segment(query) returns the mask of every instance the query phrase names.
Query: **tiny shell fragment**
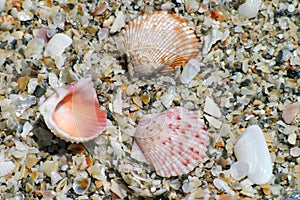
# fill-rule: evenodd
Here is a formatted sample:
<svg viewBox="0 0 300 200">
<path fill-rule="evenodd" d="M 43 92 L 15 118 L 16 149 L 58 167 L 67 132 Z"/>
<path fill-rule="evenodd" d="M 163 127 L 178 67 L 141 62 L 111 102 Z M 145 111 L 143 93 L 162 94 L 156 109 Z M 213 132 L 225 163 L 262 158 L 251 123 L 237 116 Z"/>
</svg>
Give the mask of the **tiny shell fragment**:
<svg viewBox="0 0 300 200">
<path fill-rule="evenodd" d="M 185 84 L 189 84 L 198 73 L 199 73 L 200 69 L 200 63 L 195 59 L 191 59 L 186 65 L 183 69 L 181 76 L 181 83 Z"/>
<path fill-rule="evenodd" d="M 199 7 L 199 5 L 198 1 L 194 0 L 186 0 L 185 3 L 185 8 L 188 13 L 192 13 L 197 11 Z"/>
<path fill-rule="evenodd" d="M 209 96 L 207 96 L 205 101 L 204 112 L 208 114 L 217 118 L 221 117 L 221 115 L 222 115 L 220 110 L 218 106 Z"/>
<path fill-rule="evenodd" d="M 75 193 L 80 195 L 85 194 L 88 190 L 90 186 L 91 182 L 90 178 L 89 177 L 86 172 L 82 173 L 79 173 L 77 177 L 74 180 L 73 185 L 73 189 Z"/>
<path fill-rule="evenodd" d="M 243 161 L 240 161 L 236 162 L 231 165 L 230 172 L 232 177 L 236 180 L 240 180 L 246 177 L 248 173 L 249 167 L 247 162 Z"/>
<path fill-rule="evenodd" d="M 2 177 L 10 173 L 12 173 L 15 167 L 15 165 L 12 161 L 8 161 L 6 162 L 0 162 L 0 177 Z"/>
<path fill-rule="evenodd" d="M 236 194 L 234 192 L 229 186 L 226 182 L 220 179 L 217 178 L 213 180 L 213 184 L 214 184 L 216 188 L 227 193 L 231 195 L 232 195 Z"/>
<path fill-rule="evenodd" d="M 116 18 L 110 30 L 110 33 L 114 33 L 118 31 L 125 26 L 125 17 L 122 11 L 119 11 L 117 15 L 116 14 Z"/>
<path fill-rule="evenodd" d="M 57 33 L 59 34 L 55 34 L 50 40 L 46 47 L 44 55 L 46 57 L 50 57 L 55 60 L 56 66 L 56 67 L 60 69 L 63 65 L 64 63 L 64 59 L 63 55 L 62 55 L 66 48 L 70 46 L 72 43 L 73 42 L 71 38 L 65 34 L 61 33 Z"/>
<path fill-rule="evenodd" d="M 292 104 L 291 104 L 287 106 L 284 109 L 282 113 L 282 117 L 285 123 L 290 124 L 292 123 L 295 118 L 297 114 L 300 110 L 300 103 L 294 103 Z"/>
</svg>

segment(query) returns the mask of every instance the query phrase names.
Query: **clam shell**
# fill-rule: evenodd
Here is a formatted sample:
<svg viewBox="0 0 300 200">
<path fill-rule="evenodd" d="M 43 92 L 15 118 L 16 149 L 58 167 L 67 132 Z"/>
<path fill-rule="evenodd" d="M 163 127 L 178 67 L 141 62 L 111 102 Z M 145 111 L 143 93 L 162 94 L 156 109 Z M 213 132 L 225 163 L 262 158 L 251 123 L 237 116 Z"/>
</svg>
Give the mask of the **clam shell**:
<svg viewBox="0 0 300 200">
<path fill-rule="evenodd" d="M 139 123 L 136 131 L 134 135 L 134 139 L 136 143 L 133 144 L 132 155 L 138 155 L 140 150 L 145 157 L 146 161 L 150 162 L 154 167 L 157 174 L 163 177 L 178 176 L 187 173 L 192 170 L 202 162 L 206 157 L 207 146 L 209 143 L 209 138 L 205 126 L 202 121 L 200 121 L 198 114 L 194 112 L 192 112 L 180 107 L 175 107 L 158 114 L 151 114 L 143 117 Z"/>
<path fill-rule="evenodd" d="M 235 155 L 238 161 L 243 161 L 247 163 L 249 167 L 247 177 L 248 175 L 249 180 L 256 184 L 265 184 L 269 182 L 272 176 L 272 164 L 270 154 L 266 145 L 266 142 L 262 131 L 258 125 L 252 125 L 244 131 L 235 145 L 234 150 Z"/>
<path fill-rule="evenodd" d="M 95 138 L 105 130 L 106 126 L 106 112 L 99 107 L 99 103 L 97 99 L 96 93 L 93 87 L 93 84 L 90 78 L 87 79 L 83 78 L 76 82 L 72 83 L 71 85 L 66 88 L 58 88 L 56 92 L 49 97 L 40 107 L 39 109 L 44 118 L 45 122 L 50 130 L 57 136 L 68 141 L 77 143 L 81 142 L 85 142 L 91 140 Z"/>
<path fill-rule="evenodd" d="M 143 76 L 155 75 L 156 73 L 163 74 L 174 70 L 175 67 L 182 66 L 192 58 L 196 57 L 199 53 L 198 44 L 198 40 L 195 35 L 193 29 L 189 26 L 187 21 L 182 17 L 172 14 L 168 14 L 167 11 L 155 11 L 157 12 L 146 13 L 129 22 L 126 26 L 122 33 L 122 42 L 130 61 L 138 75 Z"/>
</svg>

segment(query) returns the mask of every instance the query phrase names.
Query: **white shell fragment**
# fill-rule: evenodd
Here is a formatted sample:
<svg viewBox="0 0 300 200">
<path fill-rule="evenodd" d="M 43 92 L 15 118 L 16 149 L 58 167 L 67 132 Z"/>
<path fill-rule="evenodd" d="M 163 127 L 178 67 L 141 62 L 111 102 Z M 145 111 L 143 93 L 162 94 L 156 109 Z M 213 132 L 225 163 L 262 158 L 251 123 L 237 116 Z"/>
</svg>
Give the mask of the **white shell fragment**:
<svg viewBox="0 0 300 200">
<path fill-rule="evenodd" d="M 5 10 L 6 0 L 0 0 L 0 12 L 3 12 Z"/>
<path fill-rule="evenodd" d="M 233 196 L 235 194 L 234 192 L 229 186 L 226 182 L 220 179 L 217 178 L 213 180 L 213 183 L 216 188 L 222 191 L 224 191 L 224 192 Z"/>
<path fill-rule="evenodd" d="M 70 46 L 72 44 L 72 40 L 68 35 L 61 33 L 57 33 L 59 34 L 55 34 L 50 40 L 46 47 L 44 55 L 46 57 L 50 57 L 55 60 L 56 67 L 60 69 L 63 65 L 64 63 L 64 59 L 63 55 L 62 55 L 66 48 Z"/>
<path fill-rule="evenodd" d="M 201 64 L 195 59 L 191 59 L 186 65 L 183 69 L 181 76 L 181 83 L 185 84 L 189 84 L 193 79 L 199 72 L 200 70 L 200 66 Z"/>
<path fill-rule="evenodd" d="M 218 118 L 222 116 L 220 115 L 222 115 L 218 105 L 208 96 L 207 95 L 205 102 L 204 108 L 204 112 L 212 116 Z"/>
<path fill-rule="evenodd" d="M 50 96 L 40 107 L 39 109 L 44 118 L 45 122 L 50 130 L 57 136 L 68 141 L 77 143 L 84 142 L 94 139 L 106 129 L 106 112 L 100 108 L 95 89 L 93 88 L 93 84 L 90 78 L 83 78 L 76 82 L 75 82 L 65 88 L 57 88 L 55 93 Z"/>
<path fill-rule="evenodd" d="M 249 180 L 256 184 L 265 184 L 269 182 L 272 176 L 272 164 L 270 154 L 266 145 L 266 142 L 262 131 L 258 125 L 252 125 L 244 131 L 235 145 L 234 150 L 235 155 L 238 161 L 243 161 L 247 163 L 249 167 L 248 176 Z"/>
<path fill-rule="evenodd" d="M 253 18 L 257 15 L 260 8 L 262 2 L 260 1 L 262 0 L 246 0 L 246 2 L 241 5 L 240 6 L 238 10 L 239 14 L 248 18 L 249 19 Z"/>
<path fill-rule="evenodd" d="M 118 31 L 125 26 L 125 17 L 122 11 L 119 11 L 117 15 L 116 14 L 116 18 L 110 30 L 110 33 L 114 33 Z"/>
<path fill-rule="evenodd" d="M 186 0 L 185 3 L 185 8 L 188 13 L 192 13 L 197 11 L 199 7 L 199 5 L 198 1 L 194 0 Z"/>
<path fill-rule="evenodd" d="M 202 53 L 203 55 L 207 55 L 213 45 L 218 41 L 223 39 L 223 33 L 215 27 L 213 27 L 211 31 L 208 35 L 204 37 L 204 45 L 202 51 Z"/>
<path fill-rule="evenodd" d="M 51 174 L 51 185 L 53 185 L 53 186 L 57 184 L 62 178 L 62 177 L 58 172 L 54 171 L 52 171 Z"/>
<path fill-rule="evenodd" d="M 243 161 L 238 161 L 234 163 L 233 163 L 230 168 L 230 173 L 232 177 L 236 180 L 240 180 L 246 177 L 248 173 L 249 169 L 249 166 L 247 162 Z"/>
<path fill-rule="evenodd" d="M 8 174 L 12 173 L 15 167 L 15 165 L 12 161 L 8 161 L 6 162 L 0 162 L 0 177 L 5 176 Z"/>
</svg>

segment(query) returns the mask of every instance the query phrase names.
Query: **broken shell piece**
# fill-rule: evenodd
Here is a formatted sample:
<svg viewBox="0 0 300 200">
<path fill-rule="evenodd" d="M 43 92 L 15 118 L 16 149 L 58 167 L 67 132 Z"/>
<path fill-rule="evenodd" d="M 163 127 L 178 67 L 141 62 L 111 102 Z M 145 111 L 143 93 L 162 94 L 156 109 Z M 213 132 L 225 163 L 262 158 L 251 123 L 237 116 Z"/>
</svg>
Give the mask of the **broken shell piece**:
<svg viewBox="0 0 300 200">
<path fill-rule="evenodd" d="M 230 168 L 230 173 L 232 177 L 236 180 L 240 180 L 246 177 L 248 173 L 249 167 L 248 163 L 244 161 L 238 161 L 234 163 L 233 163 Z"/>
<path fill-rule="evenodd" d="M 0 177 L 5 176 L 10 173 L 12 173 L 15 167 L 15 165 L 12 161 L 8 161 L 6 162 L 0 162 Z"/>
<path fill-rule="evenodd" d="M 185 8 L 188 13 L 192 13 L 197 11 L 199 7 L 199 5 L 197 1 L 195 0 L 186 0 L 185 3 Z"/>
<path fill-rule="evenodd" d="M 270 154 L 266 145 L 266 142 L 262 131 L 258 125 L 252 125 L 244 131 L 235 145 L 234 150 L 235 155 L 238 161 L 243 161 L 247 163 L 249 167 L 248 176 L 249 180 L 256 184 L 265 184 L 269 182 L 272 176 L 272 164 Z"/>
<path fill-rule="evenodd" d="M 98 16 L 103 14 L 108 8 L 108 5 L 105 1 L 104 3 L 100 3 L 99 5 L 92 14 L 92 16 Z"/>
<path fill-rule="evenodd" d="M 212 116 L 217 118 L 221 117 L 222 114 L 220 110 L 218 105 L 209 97 L 207 96 L 205 101 L 204 112 Z"/>
<path fill-rule="evenodd" d="M 55 93 L 50 96 L 40 107 L 39 109 L 44 118 L 45 122 L 50 130 L 57 136 L 68 141 L 77 143 L 81 142 L 85 142 L 91 140 L 95 138 L 105 130 L 106 126 L 106 112 L 99 107 L 99 103 L 97 99 L 96 93 L 93 87 L 93 84 L 90 78 L 87 79 L 83 78 L 76 82 L 72 83 L 71 85 L 65 88 L 58 88 Z"/>
<path fill-rule="evenodd" d="M 62 177 L 58 172 L 54 171 L 52 171 L 51 174 L 51 185 L 53 186 L 57 184 L 62 178 Z"/>
<path fill-rule="evenodd" d="M 234 192 L 229 186 L 226 182 L 220 179 L 217 178 L 213 180 L 213 183 L 216 188 L 222 191 L 224 191 L 224 192 L 233 196 L 235 194 Z"/>
<path fill-rule="evenodd" d="M 297 114 L 300 110 L 300 103 L 295 103 L 291 104 L 285 107 L 282 113 L 282 117 L 285 123 L 290 124 L 292 123 L 295 118 Z"/>
<path fill-rule="evenodd" d="M 62 55 L 66 48 L 72 44 L 72 39 L 68 36 L 67 35 L 62 33 L 57 33 L 59 34 L 55 34 L 50 40 L 46 47 L 44 55 L 46 57 L 50 57 L 55 60 L 56 67 L 60 69 L 63 65 L 64 63 L 64 59 L 63 55 Z"/>
<path fill-rule="evenodd" d="M 91 181 L 87 174 L 85 174 L 86 172 L 85 173 L 81 173 L 74 179 L 73 188 L 74 192 L 79 195 L 85 194 L 89 188 L 90 186 Z"/>
<path fill-rule="evenodd" d="M 158 75 L 154 73 L 164 74 L 174 70 L 178 66 L 182 66 L 192 58 L 196 57 L 199 53 L 198 46 L 198 40 L 193 30 L 184 18 L 174 14 L 168 14 L 167 11 L 162 11 L 158 12 L 146 13 L 129 22 L 125 27 L 125 29 L 122 33 L 122 43 L 129 58 L 138 75 L 143 76 Z"/>
<path fill-rule="evenodd" d="M 208 34 L 208 35 L 204 37 L 204 45 L 202 49 L 202 53 L 203 55 L 207 55 L 213 45 L 220 40 L 222 40 L 223 36 L 223 32 L 222 32 L 215 27 L 214 26 L 211 30 L 210 34 Z"/>
<path fill-rule="evenodd" d="M 183 69 L 181 76 L 181 83 L 185 84 L 189 84 L 198 73 L 199 73 L 200 69 L 200 63 L 195 59 L 191 59 L 186 65 Z"/>
<path fill-rule="evenodd" d="M 116 16 L 116 20 L 115 18 L 114 22 L 111 27 L 110 32 L 110 33 L 114 33 L 118 31 L 125 26 L 125 16 L 122 11 L 119 11 Z"/>
<path fill-rule="evenodd" d="M 209 138 L 204 123 L 199 118 L 198 114 L 179 107 L 175 107 L 158 114 L 151 114 L 143 117 L 139 123 L 136 131 L 134 137 L 136 143 L 133 144 L 132 155 L 144 154 L 146 160 L 153 165 L 157 174 L 163 177 L 178 176 L 187 173 L 192 170 L 202 162 L 205 160 L 206 156 L 207 145 L 209 144 Z M 142 160 L 141 156 L 139 159 Z"/>
</svg>

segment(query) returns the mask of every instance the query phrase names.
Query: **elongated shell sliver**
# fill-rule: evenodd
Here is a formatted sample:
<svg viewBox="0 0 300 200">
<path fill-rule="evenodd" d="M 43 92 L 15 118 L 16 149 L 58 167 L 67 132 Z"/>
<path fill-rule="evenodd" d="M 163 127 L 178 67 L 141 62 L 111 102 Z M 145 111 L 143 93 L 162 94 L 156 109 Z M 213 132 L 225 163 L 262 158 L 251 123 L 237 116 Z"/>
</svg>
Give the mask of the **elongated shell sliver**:
<svg viewBox="0 0 300 200">
<path fill-rule="evenodd" d="M 93 87 L 93 84 L 90 78 L 83 78 L 76 82 L 72 83 L 72 84 L 65 88 L 58 88 L 55 93 L 50 96 L 39 108 L 40 112 L 43 116 L 46 124 L 51 131 L 57 136 L 68 141 L 77 143 L 81 142 L 85 142 L 91 140 L 95 138 L 105 130 L 106 126 L 106 112 L 99 107 L 99 103 L 97 99 L 96 93 Z"/>
<path fill-rule="evenodd" d="M 157 174 L 163 177 L 177 176 L 188 173 L 205 160 L 207 147 L 209 143 L 209 138 L 204 124 L 199 118 L 198 114 L 179 107 L 175 107 L 158 114 L 152 114 L 144 116 L 139 123 L 134 136 L 135 143 L 133 145 L 131 156 L 138 156 L 137 160 L 141 161 L 145 160 L 153 165 Z M 143 156 L 139 156 L 142 152 Z"/>
<path fill-rule="evenodd" d="M 262 131 L 259 126 L 255 125 L 250 126 L 244 131 L 235 145 L 234 150 L 235 155 L 238 161 L 245 161 L 248 165 L 249 169 L 247 175 L 250 180 L 251 181 L 256 184 L 265 184 L 269 182 L 272 176 L 272 164 L 270 154 L 268 150 L 264 136 Z"/>
<path fill-rule="evenodd" d="M 187 21 L 184 18 L 174 14 L 169 14 L 165 11 L 155 11 L 157 12 L 146 13 L 129 22 L 126 26 L 122 33 L 122 44 L 125 48 L 127 55 L 135 70 L 139 76 L 144 76 L 164 74 L 174 70 L 178 66 L 182 66 L 188 62 L 192 58 L 196 57 L 199 52 L 198 46 L 199 40 L 197 39 L 193 29 L 189 26 Z"/>
</svg>

